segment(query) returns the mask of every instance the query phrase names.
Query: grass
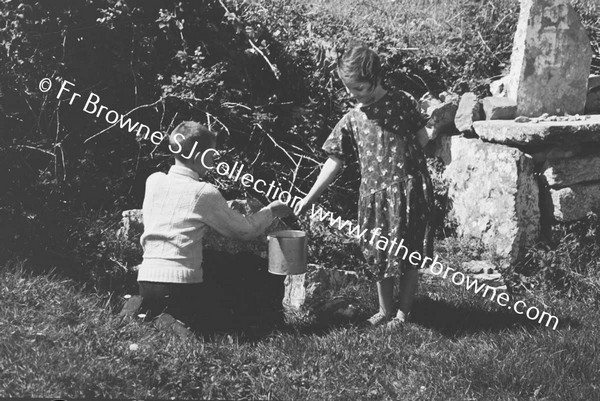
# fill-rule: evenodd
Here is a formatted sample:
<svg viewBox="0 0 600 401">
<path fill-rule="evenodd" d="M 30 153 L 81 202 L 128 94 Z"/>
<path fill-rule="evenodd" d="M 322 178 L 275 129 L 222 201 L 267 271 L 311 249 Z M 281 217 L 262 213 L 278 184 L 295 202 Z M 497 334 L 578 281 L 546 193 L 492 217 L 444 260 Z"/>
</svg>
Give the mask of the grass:
<svg viewBox="0 0 600 401">
<path fill-rule="evenodd" d="M 597 308 L 574 301 L 551 299 L 543 294 L 530 293 L 526 298 L 530 303 L 541 302 L 562 320 L 556 332 L 494 306 L 490 303 L 446 281 L 424 276 L 415 309 L 416 322 L 397 332 L 363 328 L 353 325 L 324 326 L 290 321 L 284 328 L 253 339 L 231 333 L 220 333 L 210 340 L 182 341 L 170 334 L 140 321 L 120 317 L 112 311 L 117 303 L 108 296 L 82 292 L 73 282 L 48 275 L 28 276 L 17 264 L 3 267 L 0 277 L 0 397 L 124 398 L 331 399 L 474 400 L 554 399 L 591 400 L 600 398 L 600 313 Z M 356 288 L 364 294 L 366 310 L 375 310 L 376 299 L 372 286 L 362 282 Z M 138 350 L 129 350 L 132 344 L 137 344 Z"/>
</svg>

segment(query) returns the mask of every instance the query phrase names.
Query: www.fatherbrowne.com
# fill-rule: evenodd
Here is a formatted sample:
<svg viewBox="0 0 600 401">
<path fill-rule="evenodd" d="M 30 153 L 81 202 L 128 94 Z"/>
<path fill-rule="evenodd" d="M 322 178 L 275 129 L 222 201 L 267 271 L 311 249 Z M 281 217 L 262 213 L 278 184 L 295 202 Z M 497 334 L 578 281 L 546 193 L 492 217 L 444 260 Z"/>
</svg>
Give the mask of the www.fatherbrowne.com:
<svg viewBox="0 0 600 401">
<path fill-rule="evenodd" d="M 433 259 L 427 257 L 423 258 L 417 250 L 409 254 L 409 250 L 404 244 L 404 238 L 399 243 L 395 238 L 391 240 L 380 234 L 380 228 L 369 230 L 365 229 L 361 231 L 359 226 L 349 221 L 342 220 L 340 216 L 334 218 L 333 214 L 313 205 L 311 213 L 312 218 L 322 222 L 328 220 L 330 227 L 336 227 L 340 230 L 347 229 L 348 236 L 364 241 L 368 241 L 370 245 L 375 245 L 378 250 L 386 251 L 391 255 L 397 256 L 402 252 L 402 261 L 408 257 L 408 261 L 415 266 L 421 264 L 420 268 L 424 268 L 427 263 L 431 261 L 430 272 L 448 279 L 448 275 L 451 271 L 451 281 L 456 285 L 462 285 L 466 283 L 466 288 L 486 298 L 490 291 L 490 299 L 495 301 L 501 306 L 512 310 L 519 315 L 525 314 L 528 319 L 542 323 L 546 320 L 546 328 L 552 324 L 555 331 L 559 321 L 557 317 L 546 312 L 542 312 L 536 307 L 527 307 L 525 301 L 519 300 L 510 306 L 510 295 L 504 292 L 497 294 L 497 289 L 484 283 L 479 284 L 477 280 L 465 274 L 450 267 L 445 268 L 438 260 L 437 254 Z"/>
</svg>

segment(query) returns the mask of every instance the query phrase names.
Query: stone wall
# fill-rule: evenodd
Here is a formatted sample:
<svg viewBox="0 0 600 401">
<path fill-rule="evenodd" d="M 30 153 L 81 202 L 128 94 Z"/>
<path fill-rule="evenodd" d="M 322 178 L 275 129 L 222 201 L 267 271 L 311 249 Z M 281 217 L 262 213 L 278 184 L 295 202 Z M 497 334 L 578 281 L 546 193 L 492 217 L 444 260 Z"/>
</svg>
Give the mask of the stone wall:
<svg viewBox="0 0 600 401">
<path fill-rule="evenodd" d="M 552 224 L 575 221 L 600 208 L 600 115 L 582 115 L 583 111 L 600 113 L 600 77 L 589 75 L 592 52 L 586 32 L 575 12 L 566 0 L 521 0 L 521 11 L 514 44 L 509 75 L 489 85 L 493 96 L 479 99 L 472 92 L 461 95 L 455 119 L 455 127 L 464 137 L 444 136 L 436 138 L 438 154 L 447 166 L 444 174 L 450 186 L 449 193 L 453 207 L 451 215 L 457 222 L 459 234 L 478 238 L 509 263 L 516 263 L 523 255 L 527 247 L 536 243 Z"/>
<path fill-rule="evenodd" d="M 440 143 L 449 142 L 440 155 L 447 165 L 444 176 L 449 183 L 449 196 L 453 205 L 450 217 L 457 221 L 459 234 L 479 238 L 500 256 L 504 257 L 510 263 L 515 263 L 522 257 L 527 248 L 540 240 L 545 230 L 555 224 L 575 221 L 583 218 L 589 213 L 600 209 L 600 114 L 574 117 L 542 116 L 538 118 L 516 118 L 509 120 L 489 120 L 473 121 L 471 127 L 464 133 L 472 138 L 457 136 L 448 136 L 435 139 Z M 466 94 L 466 98 L 471 102 L 472 94 Z M 466 119 L 457 113 L 456 119 Z"/>
<path fill-rule="evenodd" d="M 453 137 L 451 141 L 452 162 L 447 168 L 444 174 L 449 183 L 449 195 L 453 203 L 452 211 L 450 217 L 459 222 L 458 228 L 459 234 L 480 238 L 489 249 L 513 263 L 523 256 L 523 249 L 538 239 L 540 228 L 540 219 L 538 185 L 533 173 L 534 165 L 532 157 L 517 149 L 495 144 L 482 142 L 481 140 Z"/>
</svg>

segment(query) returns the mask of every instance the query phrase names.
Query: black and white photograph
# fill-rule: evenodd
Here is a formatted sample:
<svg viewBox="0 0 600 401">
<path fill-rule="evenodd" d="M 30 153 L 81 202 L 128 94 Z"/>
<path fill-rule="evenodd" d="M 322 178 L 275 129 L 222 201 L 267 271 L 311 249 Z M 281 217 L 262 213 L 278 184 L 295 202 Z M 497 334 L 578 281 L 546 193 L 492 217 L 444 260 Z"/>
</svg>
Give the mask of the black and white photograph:
<svg viewBox="0 0 600 401">
<path fill-rule="evenodd" d="M 0 399 L 84 399 L 239 400 L 600 401 L 600 0 L 0 0 Z"/>
</svg>

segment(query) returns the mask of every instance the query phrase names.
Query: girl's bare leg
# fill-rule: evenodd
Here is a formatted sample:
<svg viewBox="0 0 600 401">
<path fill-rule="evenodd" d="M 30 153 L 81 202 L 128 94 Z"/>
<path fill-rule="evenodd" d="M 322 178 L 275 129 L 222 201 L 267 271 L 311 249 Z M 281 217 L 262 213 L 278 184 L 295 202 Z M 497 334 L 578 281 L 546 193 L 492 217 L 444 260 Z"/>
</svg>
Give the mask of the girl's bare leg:
<svg viewBox="0 0 600 401">
<path fill-rule="evenodd" d="M 403 312 L 404 316 L 408 316 L 412 309 L 414 299 L 418 285 L 419 271 L 416 269 L 405 269 L 401 277 L 399 288 L 399 311 Z"/>
<path fill-rule="evenodd" d="M 377 287 L 379 302 L 380 310 L 384 315 L 388 316 L 392 316 L 393 312 L 393 304 L 394 282 L 394 277 L 389 277 L 377 282 Z"/>
</svg>

